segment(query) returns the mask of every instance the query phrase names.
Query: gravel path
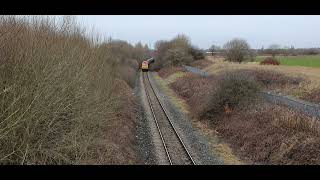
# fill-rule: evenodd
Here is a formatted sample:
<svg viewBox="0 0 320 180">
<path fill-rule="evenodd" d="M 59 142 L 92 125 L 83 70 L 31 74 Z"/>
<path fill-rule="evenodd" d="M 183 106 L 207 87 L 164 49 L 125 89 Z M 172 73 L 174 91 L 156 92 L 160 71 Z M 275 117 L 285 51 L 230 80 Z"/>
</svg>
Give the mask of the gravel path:
<svg viewBox="0 0 320 180">
<path fill-rule="evenodd" d="M 305 114 L 310 116 L 319 118 L 320 116 L 320 105 L 318 104 L 312 103 L 305 101 L 289 96 L 280 95 L 269 92 L 263 92 L 259 93 L 264 97 L 264 99 L 270 103 L 279 104 L 285 105 L 286 106 L 297 111 L 299 111 Z"/>
<path fill-rule="evenodd" d="M 193 73 L 198 74 L 204 77 L 208 77 L 210 75 L 208 73 L 198 68 L 193 67 L 184 65 L 183 66 L 185 69 L 186 70 Z"/>
<path fill-rule="evenodd" d="M 177 129 L 189 152 L 194 159 L 195 163 L 197 164 L 214 165 L 219 164 L 223 164 L 223 161 L 216 155 L 211 153 L 210 148 L 209 150 L 208 140 L 198 132 L 195 129 L 192 125 L 191 120 L 187 116 L 187 115 L 182 112 L 176 107 L 174 105 L 163 93 L 159 85 L 154 78 L 154 72 L 150 72 L 150 80 L 154 89 L 159 96 L 160 101 L 164 105 L 166 109 L 168 114 L 173 122 L 172 122 Z"/>
</svg>

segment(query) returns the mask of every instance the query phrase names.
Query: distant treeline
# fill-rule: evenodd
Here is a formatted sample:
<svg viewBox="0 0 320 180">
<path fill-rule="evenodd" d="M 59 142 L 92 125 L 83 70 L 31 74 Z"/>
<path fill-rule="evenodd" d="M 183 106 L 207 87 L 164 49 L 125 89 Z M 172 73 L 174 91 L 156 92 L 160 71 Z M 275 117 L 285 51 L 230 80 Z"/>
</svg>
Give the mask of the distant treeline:
<svg viewBox="0 0 320 180">
<path fill-rule="evenodd" d="M 315 55 L 320 54 L 320 48 L 296 48 L 298 49 L 292 48 L 281 48 L 277 49 L 255 49 L 254 51 L 259 55 L 268 55 L 272 54 L 288 56 L 306 55 Z"/>
<path fill-rule="evenodd" d="M 290 47 L 292 48 L 288 48 L 270 49 L 268 48 L 264 49 L 250 49 L 250 50 L 253 54 L 261 56 L 262 55 L 267 55 L 265 56 L 271 55 L 269 56 L 276 55 L 288 56 L 307 55 L 316 55 L 320 54 L 320 48 L 297 48 L 297 49 Z M 205 49 L 207 50 L 203 50 L 206 54 L 211 55 L 220 56 L 225 54 L 225 49 L 221 49 L 213 51 L 209 49 Z"/>
</svg>

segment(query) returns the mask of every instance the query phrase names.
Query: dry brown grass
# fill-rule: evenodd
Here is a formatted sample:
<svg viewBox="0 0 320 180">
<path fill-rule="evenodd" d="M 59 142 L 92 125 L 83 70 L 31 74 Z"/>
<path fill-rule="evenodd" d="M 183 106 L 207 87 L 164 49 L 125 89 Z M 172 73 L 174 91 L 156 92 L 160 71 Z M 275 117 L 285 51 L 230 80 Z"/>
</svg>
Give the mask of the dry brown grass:
<svg viewBox="0 0 320 180">
<path fill-rule="evenodd" d="M 226 114 L 218 118 L 219 120 L 212 126 L 220 135 L 224 139 L 230 144 L 238 155 L 250 162 L 265 164 L 320 164 L 320 156 L 319 144 L 320 140 L 319 133 L 319 120 L 313 119 L 300 113 L 295 112 L 283 107 L 262 103 L 240 111 L 235 111 L 230 114 Z"/>
<path fill-rule="evenodd" d="M 263 66 L 258 64 L 252 63 L 245 63 L 239 64 L 235 63 L 225 62 L 221 60 L 204 69 L 206 71 L 210 74 L 219 74 L 224 71 L 241 70 L 267 71 L 272 72 L 279 73 L 289 77 L 296 78 L 301 78 L 304 80 L 296 86 L 290 86 L 283 88 L 274 90 L 285 94 L 292 95 L 298 98 L 309 99 L 307 96 L 311 94 L 316 97 L 318 95 L 312 92 L 317 92 L 320 87 L 320 68 L 301 67 L 285 66 Z"/>
<path fill-rule="evenodd" d="M 191 115 L 194 116 L 199 116 L 199 114 L 203 113 L 204 109 L 206 109 L 206 105 L 208 104 L 209 97 L 213 90 L 215 83 L 213 78 L 212 77 L 208 78 L 201 77 L 201 76 L 190 73 L 188 73 L 188 74 L 180 78 L 179 78 L 174 82 L 169 85 L 176 93 L 190 105 L 192 104 L 192 108 L 190 108 Z"/>
<path fill-rule="evenodd" d="M 193 104 L 191 112 L 193 116 L 197 117 L 210 116 L 224 111 L 224 110 L 228 111 L 240 105 L 240 104 L 245 105 L 248 101 L 250 102 L 251 98 L 255 98 L 258 90 L 259 90 L 258 84 L 254 80 L 252 77 L 245 73 L 241 72 L 227 72 L 217 76 L 201 77 L 201 76 L 192 74 L 190 73 L 187 75 L 170 84 L 170 87 L 175 90 L 177 94 L 188 102 L 188 104 Z"/>
<path fill-rule="evenodd" d="M 316 89 L 310 92 L 307 92 L 303 97 L 302 95 L 302 99 L 304 99 L 304 100 L 316 103 L 320 103 L 320 89 Z"/>
<path fill-rule="evenodd" d="M 319 82 L 320 74 L 320 69 L 318 68 L 303 67 L 285 66 L 263 66 L 256 63 L 240 63 L 242 64 L 236 63 L 226 62 L 222 60 L 218 61 L 215 62 L 218 62 L 204 69 L 211 74 L 219 73 L 219 72 L 224 70 L 227 69 L 231 70 L 236 69 L 247 69 L 268 70 L 272 70 L 283 73 L 287 75 L 297 76 L 302 75 L 300 76 L 305 76 L 313 80 L 318 80 Z"/>
<path fill-rule="evenodd" d="M 191 63 L 190 66 L 196 67 L 197 68 L 202 69 L 206 67 L 207 67 L 213 63 L 213 62 L 207 59 L 201 59 L 203 60 L 198 60 Z"/>
<path fill-rule="evenodd" d="M 217 75 L 206 78 L 193 74 L 189 74 L 181 78 L 176 79 L 170 86 L 188 105 L 189 110 L 199 122 L 201 129 L 209 136 L 217 136 L 225 141 L 242 160 L 249 164 L 320 164 L 320 152 L 319 148 L 320 136 L 320 128 L 319 119 L 315 119 L 281 106 L 273 105 L 258 101 L 253 101 L 245 106 L 237 107 L 228 111 L 221 110 L 222 113 L 211 116 L 198 116 L 205 110 L 211 95 L 210 94 L 215 92 L 213 87 L 218 86 Z M 277 87 L 292 83 L 295 84 L 295 79 L 289 79 L 292 77 L 283 76 L 279 73 L 270 73 L 273 75 L 279 75 L 273 82 Z M 270 75 L 269 71 L 263 71 L 256 77 L 256 81 L 267 82 L 275 78 L 268 79 L 273 76 L 262 77 L 266 75 Z M 243 73 L 248 74 L 249 71 L 239 70 L 232 70 L 236 73 Z M 230 156 L 230 153 L 226 153 L 228 148 L 222 148 L 223 152 Z M 230 163 L 240 163 L 236 161 L 232 157 Z M 216 141 L 214 137 L 209 137 L 212 141 Z M 250 70 L 251 74 L 257 72 Z M 220 148 L 215 145 L 214 149 Z"/>
<path fill-rule="evenodd" d="M 120 65 L 118 69 L 119 78 L 123 80 L 128 83 L 128 84 L 132 89 L 135 85 L 135 81 L 137 74 L 137 70 L 131 67 L 126 66 L 122 65 Z"/>
<path fill-rule="evenodd" d="M 116 107 L 115 114 L 116 112 L 116 118 L 108 123 L 108 128 L 106 129 L 104 139 L 107 141 L 103 143 L 109 146 L 108 151 L 109 149 L 110 153 L 106 154 L 108 159 L 108 164 L 122 164 L 124 165 L 141 163 L 139 158 L 135 150 L 136 142 L 137 144 L 134 134 L 136 131 L 136 125 L 138 118 L 136 111 L 137 103 L 131 89 L 128 84 L 121 80 L 117 80 L 115 85 L 115 89 L 119 89 L 116 91 L 114 96 L 118 99 L 119 103 Z"/>
<path fill-rule="evenodd" d="M 208 55 L 204 57 L 206 58 L 205 59 L 212 62 L 220 62 L 224 61 L 224 57 L 222 56 L 214 56 Z"/>
<path fill-rule="evenodd" d="M 243 69 L 242 69 L 230 71 L 236 74 L 243 74 L 249 77 L 251 77 L 265 90 L 271 90 L 276 91 L 287 92 L 291 90 L 298 89 L 301 83 L 307 81 L 303 78 L 298 76 L 296 77 L 289 76 L 282 73 L 275 71 L 267 70 L 263 70 Z"/>
<path fill-rule="evenodd" d="M 243 164 L 233 153 L 228 144 L 225 143 L 220 141 L 216 138 L 216 134 L 214 130 L 207 127 L 210 124 L 205 121 L 201 121 L 201 122 L 194 119 L 192 121 L 193 125 L 201 130 L 209 139 L 209 144 L 212 151 L 222 158 L 225 164 Z M 177 93 L 167 86 L 171 83 L 167 83 L 168 77 L 167 79 L 163 79 L 156 75 L 155 78 L 159 84 L 161 89 L 166 95 L 167 99 L 168 97 L 172 103 L 184 113 L 186 114 L 190 114 L 191 109 L 192 110 L 186 101 L 177 95 Z M 193 74 L 187 73 L 186 73 L 187 76 Z M 177 74 L 170 75 L 173 76 L 180 73 L 175 73 Z M 196 104 L 195 107 L 197 106 Z"/>
<path fill-rule="evenodd" d="M 162 78 L 164 78 L 164 79 L 175 73 L 182 71 L 184 71 L 183 67 L 179 67 L 171 66 L 170 67 L 166 67 L 161 69 L 158 71 L 158 75 Z"/>
<path fill-rule="evenodd" d="M 131 163 L 137 160 L 133 153 L 132 135 L 133 119 L 129 117 L 124 118 L 118 115 L 124 107 L 129 107 L 131 103 L 124 102 L 116 93 L 122 90 L 131 90 L 128 86 L 117 87 L 122 80 L 116 80 L 117 75 L 118 59 L 112 50 L 96 43 L 95 37 L 87 38 L 83 34 L 84 29 L 80 29 L 70 18 L 65 18 L 61 27 L 50 19 L 37 17 L 24 17 L 0 16 L 0 23 L 0 123 L 0 164 L 88 164 Z M 128 124 L 124 125 L 125 118 Z"/>
</svg>

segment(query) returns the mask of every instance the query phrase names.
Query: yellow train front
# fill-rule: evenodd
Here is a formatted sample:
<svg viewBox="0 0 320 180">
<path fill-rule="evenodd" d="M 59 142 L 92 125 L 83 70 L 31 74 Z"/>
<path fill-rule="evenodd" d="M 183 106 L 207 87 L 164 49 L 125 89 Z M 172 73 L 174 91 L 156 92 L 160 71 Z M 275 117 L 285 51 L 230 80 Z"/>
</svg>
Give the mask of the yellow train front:
<svg viewBox="0 0 320 180">
<path fill-rule="evenodd" d="M 143 61 L 142 64 L 141 68 L 143 72 L 144 71 L 148 71 L 149 66 L 148 61 Z"/>
</svg>

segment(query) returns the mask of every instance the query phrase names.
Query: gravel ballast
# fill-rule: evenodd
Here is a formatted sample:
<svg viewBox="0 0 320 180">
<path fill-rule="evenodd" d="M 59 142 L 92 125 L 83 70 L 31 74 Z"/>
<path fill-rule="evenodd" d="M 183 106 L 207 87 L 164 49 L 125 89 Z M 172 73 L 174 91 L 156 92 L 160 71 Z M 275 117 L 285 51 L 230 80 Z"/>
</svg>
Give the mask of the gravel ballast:
<svg viewBox="0 0 320 180">
<path fill-rule="evenodd" d="M 137 147 L 140 158 L 143 163 L 144 164 L 149 165 L 153 165 L 158 164 L 158 162 L 155 151 L 154 142 L 153 142 L 147 113 L 146 113 L 143 101 L 144 96 L 143 93 L 144 93 L 143 88 L 144 88 L 141 83 L 140 72 L 136 81 L 136 85 L 134 91 L 135 94 L 137 99 L 137 108 L 139 112 L 139 116 L 137 125 L 136 130 L 137 128 L 137 135 L 136 133 L 138 143 Z"/>
<path fill-rule="evenodd" d="M 177 108 L 164 93 L 161 89 L 160 85 L 157 82 L 154 77 L 155 73 L 150 71 L 150 80 L 152 85 L 154 89 L 158 95 L 161 102 L 165 107 L 170 117 L 173 122 L 172 122 L 177 129 L 178 132 L 181 137 L 194 160 L 196 164 L 205 165 L 214 165 L 223 164 L 223 161 L 216 155 L 212 153 L 209 148 L 208 140 L 203 136 L 192 126 L 191 119 L 188 118 L 188 116 Z"/>
<path fill-rule="evenodd" d="M 138 134 L 139 147 L 141 156 L 145 161 L 145 164 L 158 165 L 164 165 L 168 164 L 168 162 L 165 150 L 163 148 L 162 142 L 156 126 L 156 124 L 153 118 L 151 110 L 148 103 L 142 77 L 142 72 L 140 72 L 138 76 L 137 93 L 139 99 L 142 117 L 138 124 L 139 124 L 137 128 Z"/>
</svg>

